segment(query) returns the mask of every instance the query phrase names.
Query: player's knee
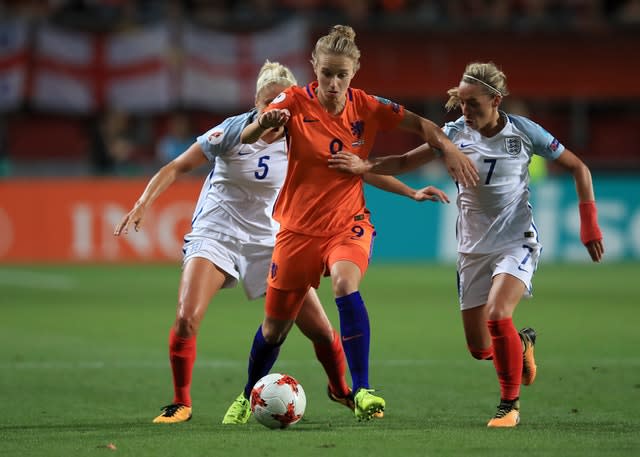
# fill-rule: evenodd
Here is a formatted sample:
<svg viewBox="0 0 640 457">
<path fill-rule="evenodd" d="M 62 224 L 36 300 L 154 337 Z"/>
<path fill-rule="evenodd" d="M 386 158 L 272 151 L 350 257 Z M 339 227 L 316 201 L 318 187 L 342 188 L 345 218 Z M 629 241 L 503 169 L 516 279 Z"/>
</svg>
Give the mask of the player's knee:
<svg viewBox="0 0 640 457">
<path fill-rule="evenodd" d="M 327 331 L 324 329 L 319 329 L 315 332 L 308 338 L 316 345 L 330 345 L 333 343 L 334 337 L 332 329 L 330 329 Z"/>
<path fill-rule="evenodd" d="M 512 316 L 512 311 L 507 306 L 501 305 L 494 303 L 489 302 L 487 305 L 487 319 L 496 321 L 508 318 Z"/>
<path fill-rule="evenodd" d="M 281 344 L 285 340 L 291 326 L 292 322 L 285 321 L 281 321 L 275 322 L 271 320 L 267 319 L 267 321 L 262 324 L 262 334 L 265 341 L 269 344 Z"/>
<path fill-rule="evenodd" d="M 313 344 L 331 344 L 333 341 L 333 329 L 329 324 L 328 326 L 315 322 L 309 323 L 309 322 L 297 320 L 296 324 L 305 337 L 307 337 Z"/>
<path fill-rule="evenodd" d="M 491 347 L 483 349 L 478 349 L 470 347 L 468 347 L 469 352 L 473 358 L 474 358 L 478 360 L 488 360 L 492 359 L 493 353 L 493 348 Z"/>
<path fill-rule="evenodd" d="M 349 277 L 343 276 L 339 276 L 334 278 L 332 282 L 335 297 L 340 297 L 348 295 L 358 290 L 358 282 Z"/>
<path fill-rule="evenodd" d="M 193 316 L 181 316 L 176 318 L 174 326 L 176 334 L 182 338 L 188 338 L 196 335 L 199 327 L 199 320 Z"/>
<path fill-rule="evenodd" d="M 263 336 L 265 341 L 269 344 L 271 345 L 282 344 L 286 338 L 287 334 L 286 332 L 263 332 Z"/>
</svg>

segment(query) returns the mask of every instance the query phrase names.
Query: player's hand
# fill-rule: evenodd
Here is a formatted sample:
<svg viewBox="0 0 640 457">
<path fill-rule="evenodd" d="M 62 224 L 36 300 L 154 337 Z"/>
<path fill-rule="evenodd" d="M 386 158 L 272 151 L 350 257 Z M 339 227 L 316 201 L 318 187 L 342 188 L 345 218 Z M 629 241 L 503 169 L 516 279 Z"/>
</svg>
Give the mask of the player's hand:
<svg viewBox="0 0 640 457">
<path fill-rule="evenodd" d="M 599 262 L 602 260 L 604 253 L 604 244 L 602 239 L 591 241 L 584 245 L 587 249 L 591 258 L 595 262 Z"/>
<path fill-rule="evenodd" d="M 357 175 L 363 174 L 369 171 L 369 167 L 366 161 L 363 160 L 355 154 L 348 152 L 339 152 L 334 154 L 328 159 L 329 167 L 340 171 Z"/>
<path fill-rule="evenodd" d="M 474 187 L 479 181 L 479 174 L 473 162 L 463 153 L 457 149 L 452 152 L 446 153 L 443 158 L 449 174 L 455 181 L 460 183 L 466 187 Z"/>
<path fill-rule="evenodd" d="M 415 191 L 414 195 L 411 197 L 416 201 L 423 201 L 427 200 L 430 201 L 434 201 L 444 203 L 450 203 L 449 198 L 445 192 L 438 188 L 433 186 L 428 186 L 421 189 Z"/>
<path fill-rule="evenodd" d="M 129 226 L 133 224 L 135 232 L 139 231 L 142 227 L 142 223 L 144 215 L 146 210 L 146 206 L 141 204 L 136 203 L 133 209 L 123 217 L 121 221 L 117 224 L 114 230 L 114 236 L 118 236 L 123 233 L 124 235 L 128 234 Z"/>
<path fill-rule="evenodd" d="M 268 129 L 277 128 L 281 127 L 287 123 L 290 117 L 290 112 L 286 109 L 275 109 L 263 113 L 259 116 L 258 121 L 261 128 Z"/>
</svg>

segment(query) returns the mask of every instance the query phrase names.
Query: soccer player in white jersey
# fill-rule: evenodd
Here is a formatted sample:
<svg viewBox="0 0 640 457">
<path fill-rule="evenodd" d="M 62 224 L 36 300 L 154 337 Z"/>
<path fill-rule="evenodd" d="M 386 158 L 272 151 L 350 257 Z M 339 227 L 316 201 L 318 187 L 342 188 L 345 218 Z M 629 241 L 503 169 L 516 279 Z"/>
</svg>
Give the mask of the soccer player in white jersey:
<svg viewBox="0 0 640 457">
<path fill-rule="evenodd" d="M 459 300 L 467 344 L 472 357 L 482 360 L 493 360 L 500 385 L 501 400 L 495 415 L 488 423 L 488 427 L 515 427 L 520 421 L 519 406 L 520 384 L 530 385 L 537 376 L 533 351 L 537 333 L 529 327 L 517 332 L 512 320 L 514 311 L 521 298 L 531 296 L 531 283 L 541 250 L 538 231 L 533 220 L 528 187 L 529 180 L 528 165 L 534 153 L 552 161 L 573 174 L 579 203 L 580 237 L 594 263 L 599 262 L 604 254 L 603 238 L 598 225 L 594 193 L 590 171 L 582 161 L 541 126 L 522 116 L 510 115 L 499 110 L 500 104 L 508 93 L 505 74 L 492 63 L 471 63 L 466 68 L 459 85 L 449 90 L 448 109 L 461 107 L 462 117 L 445 125 L 444 130 L 450 140 L 472 159 L 481 176 L 479 184 L 470 188 L 459 183 L 457 202 L 459 210 L 457 225 L 458 255 L 457 267 Z M 339 153 L 331 160 L 329 166 L 353 173 L 369 172 L 395 174 L 406 172 L 433 159 L 439 153 L 425 145 L 401 155 L 365 161 L 349 154 Z"/>
<path fill-rule="evenodd" d="M 194 212 L 191 231 L 185 238 L 182 278 L 180 282 L 176 317 L 169 336 L 169 351 L 174 387 L 174 402 L 162 408 L 162 413 L 154 419 L 154 423 L 180 423 L 192 418 L 191 382 L 196 353 L 196 336 L 210 301 L 220 289 L 234 287 L 241 278 L 247 297 L 251 300 L 262 297 L 266 290 L 266 281 L 278 226 L 271 217 L 272 209 L 286 173 L 287 153 L 282 128 L 270 130 L 255 144 L 241 144 L 240 133 L 281 91 L 297 83 L 289 69 L 275 62 L 267 61 L 260 70 L 256 87 L 255 109 L 227 119 L 197 138 L 196 142 L 178 157 L 160 169 L 152 178 L 132 209 L 116 226 L 114 235 L 126 234 L 131 226 L 137 231 L 141 228 L 146 211 L 157 197 L 179 177 L 211 161 L 213 167 L 205 181 Z M 345 380 L 346 362 L 341 342 L 324 311 L 315 290 L 311 289 L 307 295 L 301 312 L 296 320 L 297 327 L 313 342 L 316 355 L 328 375 L 328 392 L 331 399 L 353 409 L 351 390 Z M 416 191 L 393 177 L 368 175 L 364 179 L 377 187 L 421 201 L 428 200 L 449 201 L 445 193 L 431 186 Z M 250 416 L 247 386 L 222 419 L 225 424 L 245 424 Z"/>
</svg>

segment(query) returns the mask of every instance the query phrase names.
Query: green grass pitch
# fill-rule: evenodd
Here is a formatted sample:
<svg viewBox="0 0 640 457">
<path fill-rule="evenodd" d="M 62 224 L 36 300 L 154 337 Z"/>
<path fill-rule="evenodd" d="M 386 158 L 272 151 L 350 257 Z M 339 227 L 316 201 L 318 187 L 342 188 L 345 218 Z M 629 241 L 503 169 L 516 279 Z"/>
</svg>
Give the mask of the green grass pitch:
<svg viewBox="0 0 640 457">
<path fill-rule="evenodd" d="M 309 401 L 304 419 L 289 430 L 270 431 L 252 419 L 246 426 L 221 426 L 222 414 L 244 385 L 249 344 L 262 317 L 262 301 L 247 302 L 240 289 L 222 291 L 212 303 L 201 328 L 193 383 L 194 417 L 188 424 L 156 425 L 150 421 L 173 398 L 167 352 L 168 331 L 174 315 L 180 268 L 175 265 L 99 266 L 0 265 L 0 393 L 3 408 L 0 417 L 0 454 L 10 456 L 104 456 L 112 453 L 123 456 L 367 456 L 640 456 L 640 264 L 542 265 L 535 278 L 535 298 L 521 302 L 515 316 L 516 326 L 533 326 L 538 332 L 537 357 L 538 377 L 534 385 L 522 389 L 522 424 L 514 430 L 488 430 L 485 425 L 500 399 L 492 363 L 475 361 L 467 354 L 456 301 L 455 270 L 451 264 L 373 265 L 361 286 L 372 324 L 371 383 L 387 400 L 386 418 L 359 424 L 345 408 L 326 399 L 324 373 L 314 357 L 311 345 L 295 329 L 290 335 L 273 370 L 290 373 L 302 382 Z M 319 291 L 332 321 L 337 325 L 335 306 L 326 280 Z"/>
</svg>

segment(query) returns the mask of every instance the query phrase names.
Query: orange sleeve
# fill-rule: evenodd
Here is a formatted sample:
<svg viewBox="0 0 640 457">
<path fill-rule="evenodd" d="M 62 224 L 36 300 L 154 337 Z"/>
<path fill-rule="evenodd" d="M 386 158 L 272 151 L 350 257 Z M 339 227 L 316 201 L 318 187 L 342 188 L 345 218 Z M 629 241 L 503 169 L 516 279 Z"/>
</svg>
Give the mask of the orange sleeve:
<svg viewBox="0 0 640 457">
<path fill-rule="evenodd" d="M 383 130 L 390 130 L 396 127 L 401 121 L 404 118 L 405 112 L 404 106 L 385 98 L 366 94 L 365 101 L 367 109 L 377 121 L 380 129 Z"/>
</svg>

